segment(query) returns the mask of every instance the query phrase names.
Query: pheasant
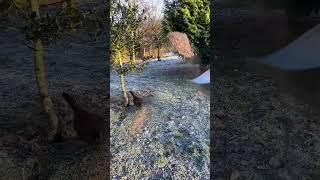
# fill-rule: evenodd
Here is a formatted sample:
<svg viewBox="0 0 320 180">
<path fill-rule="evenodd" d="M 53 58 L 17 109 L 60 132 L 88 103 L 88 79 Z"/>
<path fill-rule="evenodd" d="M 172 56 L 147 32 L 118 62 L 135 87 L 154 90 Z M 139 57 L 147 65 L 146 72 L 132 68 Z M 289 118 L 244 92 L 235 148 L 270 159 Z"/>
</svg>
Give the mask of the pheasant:
<svg viewBox="0 0 320 180">
<path fill-rule="evenodd" d="M 136 94 L 135 94 L 131 91 L 128 92 L 132 95 L 133 99 L 133 102 L 136 106 L 140 108 L 142 106 L 143 102 L 143 98 L 140 96 Z"/>
<path fill-rule="evenodd" d="M 71 107 L 74 113 L 74 118 L 73 122 L 74 124 L 74 128 L 80 138 L 90 144 L 101 144 L 105 142 L 106 142 L 106 126 L 104 122 L 104 119 L 98 115 L 88 111 L 84 109 L 78 104 L 76 103 L 75 99 L 65 92 L 61 94 Z"/>
</svg>

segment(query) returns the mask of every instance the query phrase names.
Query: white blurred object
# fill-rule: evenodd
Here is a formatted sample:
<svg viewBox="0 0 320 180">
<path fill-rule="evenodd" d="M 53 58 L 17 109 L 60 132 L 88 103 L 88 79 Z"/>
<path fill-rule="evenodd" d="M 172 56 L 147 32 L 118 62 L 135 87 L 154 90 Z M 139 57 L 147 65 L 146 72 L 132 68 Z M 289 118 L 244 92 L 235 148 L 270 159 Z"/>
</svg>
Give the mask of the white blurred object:
<svg viewBox="0 0 320 180">
<path fill-rule="evenodd" d="M 202 74 L 196 78 L 190 81 L 194 82 L 192 83 L 201 84 L 209 84 L 210 82 L 210 69 L 206 71 Z"/>
<path fill-rule="evenodd" d="M 318 25 L 313 28 L 302 35 L 284 48 L 270 55 L 257 60 L 252 60 L 248 61 L 248 65 L 257 73 L 263 75 L 273 78 L 277 85 L 279 90 L 290 94 L 303 103 L 307 103 L 316 110 L 320 112 L 320 41 L 320 25 Z"/>
<path fill-rule="evenodd" d="M 313 28 L 305 33 L 297 39 L 284 48 L 264 58 L 261 62 L 264 64 L 270 65 L 277 68 L 287 70 L 305 70 L 320 67 L 320 25 L 318 25 Z"/>
</svg>

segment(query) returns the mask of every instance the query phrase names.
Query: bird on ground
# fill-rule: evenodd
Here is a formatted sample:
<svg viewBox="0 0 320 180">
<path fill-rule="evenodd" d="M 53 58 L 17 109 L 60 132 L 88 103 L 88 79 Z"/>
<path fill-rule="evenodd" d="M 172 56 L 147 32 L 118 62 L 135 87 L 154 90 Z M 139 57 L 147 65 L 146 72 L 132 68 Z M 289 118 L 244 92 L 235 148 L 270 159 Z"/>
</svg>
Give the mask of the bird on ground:
<svg viewBox="0 0 320 180">
<path fill-rule="evenodd" d="M 106 125 L 103 118 L 98 115 L 88 111 L 84 109 L 76 102 L 75 98 L 71 97 L 68 93 L 64 92 L 61 94 L 71 107 L 74 113 L 74 118 L 73 122 L 74 124 L 74 128 L 80 138 L 90 144 L 102 144 L 106 142 Z"/>
<path fill-rule="evenodd" d="M 140 108 L 143 104 L 143 98 L 139 95 L 133 92 L 134 91 L 129 91 L 129 92 L 132 96 L 133 97 L 133 101 L 134 105 L 135 105 Z"/>
<path fill-rule="evenodd" d="M 257 61 L 248 62 L 251 68 L 255 68 L 255 71 L 271 76 L 276 82 L 281 89 L 291 94 L 299 100 L 306 103 L 319 110 L 320 110 L 320 25 L 318 25 L 313 28 L 302 35 L 294 41 L 282 49 Z"/>
</svg>

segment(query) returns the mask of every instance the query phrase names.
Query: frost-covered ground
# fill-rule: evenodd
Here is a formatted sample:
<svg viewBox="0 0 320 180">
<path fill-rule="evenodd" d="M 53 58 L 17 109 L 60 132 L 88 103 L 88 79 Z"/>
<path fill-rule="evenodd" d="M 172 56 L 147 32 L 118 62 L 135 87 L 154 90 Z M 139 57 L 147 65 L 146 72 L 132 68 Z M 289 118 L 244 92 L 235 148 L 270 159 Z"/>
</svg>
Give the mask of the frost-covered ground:
<svg viewBox="0 0 320 180">
<path fill-rule="evenodd" d="M 111 161 L 111 179 L 120 179 L 124 177 L 130 179 L 209 179 L 209 159 L 210 139 L 209 135 L 210 121 L 210 100 L 207 87 L 202 87 L 192 84 L 189 80 L 200 74 L 199 67 L 180 60 L 176 57 L 168 57 L 161 61 L 151 60 L 147 68 L 142 73 L 140 77 L 137 73 L 126 76 L 126 86 L 128 90 L 132 90 L 145 95 L 144 99 L 145 103 L 141 109 L 131 106 L 128 108 L 119 108 L 119 102 L 121 101 L 119 79 L 115 71 L 111 72 L 111 149 L 112 158 Z"/>
</svg>

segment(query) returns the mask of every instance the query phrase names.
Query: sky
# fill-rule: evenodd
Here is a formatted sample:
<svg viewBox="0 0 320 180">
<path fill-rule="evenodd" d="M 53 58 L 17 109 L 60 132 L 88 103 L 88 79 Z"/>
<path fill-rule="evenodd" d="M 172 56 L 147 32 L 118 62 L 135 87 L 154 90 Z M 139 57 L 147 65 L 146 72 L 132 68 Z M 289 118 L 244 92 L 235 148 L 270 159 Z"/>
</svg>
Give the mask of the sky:
<svg viewBox="0 0 320 180">
<path fill-rule="evenodd" d="M 159 12 L 162 16 L 162 9 L 164 6 L 164 0 L 142 0 L 143 2 L 157 8 L 157 12 Z"/>
<path fill-rule="evenodd" d="M 160 17 L 161 16 L 163 15 L 162 11 L 163 11 L 164 4 L 164 0 L 132 0 L 138 2 L 140 5 L 140 3 L 147 4 L 149 6 L 154 7 L 156 8 L 156 12 L 159 13 Z M 120 2 L 124 2 L 124 0 L 120 0 Z"/>
</svg>

